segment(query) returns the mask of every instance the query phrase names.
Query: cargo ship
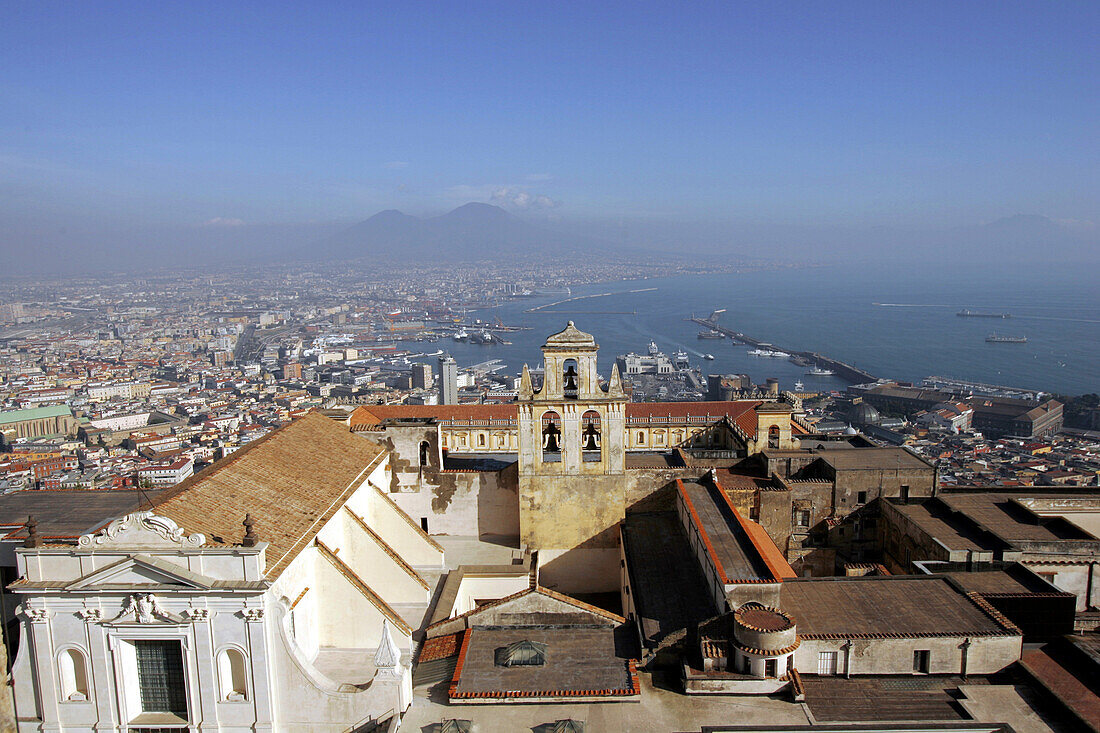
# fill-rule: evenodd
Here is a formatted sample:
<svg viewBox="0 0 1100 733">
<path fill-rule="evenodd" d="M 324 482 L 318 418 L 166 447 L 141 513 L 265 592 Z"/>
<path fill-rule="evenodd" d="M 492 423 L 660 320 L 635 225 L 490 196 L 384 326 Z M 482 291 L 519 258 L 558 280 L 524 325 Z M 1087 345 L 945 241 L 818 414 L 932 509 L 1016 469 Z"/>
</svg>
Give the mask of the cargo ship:
<svg viewBox="0 0 1100 733">
<path fill-rule="evenodd" d="M 972 311 L 968 309 L 963 309 L 957 313 L 957 316 L 962 317 L 996 318 L 1006 319 L 1012 316 L 1008 313 L 987 313 Z"/>
<path fill-rule="evenodd" d="M 994 333 L 986 337 L 986 342 L 991 343 L 1027 343 L 1028 339 L 1026 337 L 1018 336 L 1000 336 Z"/>
</svg>

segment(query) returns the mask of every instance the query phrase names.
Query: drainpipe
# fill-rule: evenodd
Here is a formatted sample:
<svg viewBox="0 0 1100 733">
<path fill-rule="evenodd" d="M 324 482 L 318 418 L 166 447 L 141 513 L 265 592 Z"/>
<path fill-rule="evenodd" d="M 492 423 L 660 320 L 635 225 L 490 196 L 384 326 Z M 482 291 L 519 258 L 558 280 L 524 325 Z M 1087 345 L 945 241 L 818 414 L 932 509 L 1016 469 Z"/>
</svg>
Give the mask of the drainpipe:
<svg viewBox="0 0 1100 733">
<path fill-rule="evenodd" d="M 967 679 L 968 655 L 968 651 L 972 643 L 969 637 L 966 637 L 960 646 L 962 652 L 961 655 L 961 665 L 960 674 L 963 679 Z"/>
<path fill-rule="evenodd" d="M 850 639 L 845 641 L 843 648 L 845 652 L 845 678 L 850 680 L 851 674 L 851 654 L 853 642 Z"/>
</svg>

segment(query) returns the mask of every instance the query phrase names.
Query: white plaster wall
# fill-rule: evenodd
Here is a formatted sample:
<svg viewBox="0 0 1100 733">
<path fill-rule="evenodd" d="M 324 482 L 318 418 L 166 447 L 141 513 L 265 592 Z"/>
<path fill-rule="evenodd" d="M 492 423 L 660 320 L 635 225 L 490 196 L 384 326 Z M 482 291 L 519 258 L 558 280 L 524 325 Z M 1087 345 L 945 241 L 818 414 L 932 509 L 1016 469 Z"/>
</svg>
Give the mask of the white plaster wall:
<svg viewBox="0 0 1100 733">
<path fill-rule="evenodd" d="M 444 563 L 443 552 L 423 537 L 413 524 L 420 520 L 405 513 L 405 517 L 401 517 L 401 510 L 393 506 L 371 486 L 365 486 L 352 497 L 354 501 L 349 501 L 348 507 L 367 522 L 370 527 L 399 555 L 409 564 L 415 567 L 442 567 Z M 404 495 L 394 494 L 389 497 L 395 499 Z"/>
<path fill-rule="evenodd" d="M 913 674 L 913 657 L 916 650 L 930 650 L 929 674 L 960 674 L 964 636 L 896 639 L 851 639 L 851 674 L 898 675 Z M 970 637 L 971 645 L 967 655 L 967 674 L 994 674 L 1018 660 L 1022 650 L 1022 636 L 998 636 L 994 637 Z M 837 651 L 837 675 L 850 673 L 846 666 L 847 655 L 844 649 L 845 640 L 804 640 L 795 653 L 796 668 L 803 674 L 817 674 L 819 651 Z"/>
<path fill-rule="evenodd" d="M 562 549 L 544 548 L 538 551 L 540 585 L 563 592 L 574 593 L 616 592 L 618 588 L 620 551 L 617 546 L 612 548 L 572 549 Z"/>
<path fill-rule="evenodd" d="M 1096 605 L 1100 598 L 1100 591 L 1097 587 L 1100 582 L 1100 575 L 1096 563 L 1069 564 L 1032 562 L 1026 562 L 1027 567 L 1035 573 L 1047 574 L 1054 573 L 1053 583 L 1058 589 L 1076 595 L 1076 612 L 1084 612 L 1089 605 Z M 1088 593 L 1090 586 L 1093 592 L 1093 599 L 1088 599 Z M 1090 572 L 1094 576 L 1090 584 L 1089 578 Z"/>
<path fill-rule="evenodd" d="M 351 569 L 361 579 L 388 604 L 417 603 L 426 603 L 430 600 L 429 591 L 414 578 L 393 558 L 345 511 L 341 511 L 326 526 L 319 536 Z M 330 527 L 340 524 L 341 537 L 330 540 Z"/>
<path fill-rule="evenodd" d="M 511 576 L 478 576 L 464 575 L 454 603 L 448 615 L 451 617 L 463 614 L 475 608 L 475 600 L 488 599 L 499 599 L 527 589 L 530 581 L 527 572 Z"/>
<path fill-rule="evenodd" d="M 372 717 L 379 717 L 390 711 L 403 712 L 405 708 L 400 688 L 403 683 L 411 685 L 411 672 L 406 666 L 400 670 L 405 680 L 375 678 L 365 690 L 342 686 L 318 673 L 297 651 L 286 633 L 287 624 L 284 611 L 281 607 L 275 607 L 269 626 L 273 688 L 278 691 L 275 701 L 275 731 L 310 731 L 314 733 L 341 733 Z M 395 631 L 394 639 L 404 655 L 408 655 L 412 640 Z"/>
<path fill-rule="evenodd" d="M 317 640 L 319 647 L 375 649 L 378 645 L 384 615 L 365 597 L 328 561 L 311 548 L 310 553 L 314 558 L 314 575 L 317 582 L 316 595 L 313 599 L 317 609 L 316 616 Z"/>
</svg>

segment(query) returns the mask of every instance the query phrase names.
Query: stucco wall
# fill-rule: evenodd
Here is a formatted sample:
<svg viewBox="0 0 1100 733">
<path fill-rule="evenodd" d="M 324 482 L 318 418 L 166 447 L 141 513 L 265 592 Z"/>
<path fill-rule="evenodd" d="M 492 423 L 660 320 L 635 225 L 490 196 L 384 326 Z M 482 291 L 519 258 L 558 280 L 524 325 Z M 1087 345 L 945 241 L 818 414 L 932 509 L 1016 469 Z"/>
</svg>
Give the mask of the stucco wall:
<svg viewBox="0 0 1100 733">
<path fill-rule="evenodd" d="M 451 471 L 439 472 L 416 485 L 409 485 L 400 492 L 387 494 L 410 518 L 419 523 L 426 517 L 429 534 L 438 535 L 476 536 L 490 535 L 512 537 L 520 535 L 516 472 L 514 465 L 497 472 L 469 472 Z"/>
<path fill-rule="evenodd" d="M 854 674 L 897 675 L 914 674 L 914 651 L 919 650 L 930 650 L 929 674 L 958 674 L 962 672 L 963 644 L 965 637 L 952 636 L 924 638 L 831 640 L 804 639 L 795 653 L 796 668 L 803 674 L 817 674 L 819 652 L 837 651 L 837 675 Z M 1019 660 L 1022 648 L 1022 636 L 970 637 L 966 668 L 966 674 L 992 674 Z M 851 645 L 850 656 L 844 647 L 847 642 Z"/>
</svg>

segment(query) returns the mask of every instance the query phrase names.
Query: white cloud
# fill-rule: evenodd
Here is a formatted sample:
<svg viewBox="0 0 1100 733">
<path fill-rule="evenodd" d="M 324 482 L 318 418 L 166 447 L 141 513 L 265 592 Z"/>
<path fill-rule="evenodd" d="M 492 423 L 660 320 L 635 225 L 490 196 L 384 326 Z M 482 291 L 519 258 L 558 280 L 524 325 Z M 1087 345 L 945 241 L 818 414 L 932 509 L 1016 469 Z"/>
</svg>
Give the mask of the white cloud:
<svg viewBox="0 0 1100 733">
<path fill-rule="evenodd" d="M 490 203 L 507 208 L 523 211 L 552 209 L 560 206 L 560 202 L 541 194 L 535 194 L 519 188 L 503 186 L 494 190 L 490 198 Z"/>
<path fill-rule="evenodd" d="M 216 217 L 203 222 L 202 226 L 207 227 L 237 227 L 245 225 L 245 221 L 238 218 Z"/>
</svg>

